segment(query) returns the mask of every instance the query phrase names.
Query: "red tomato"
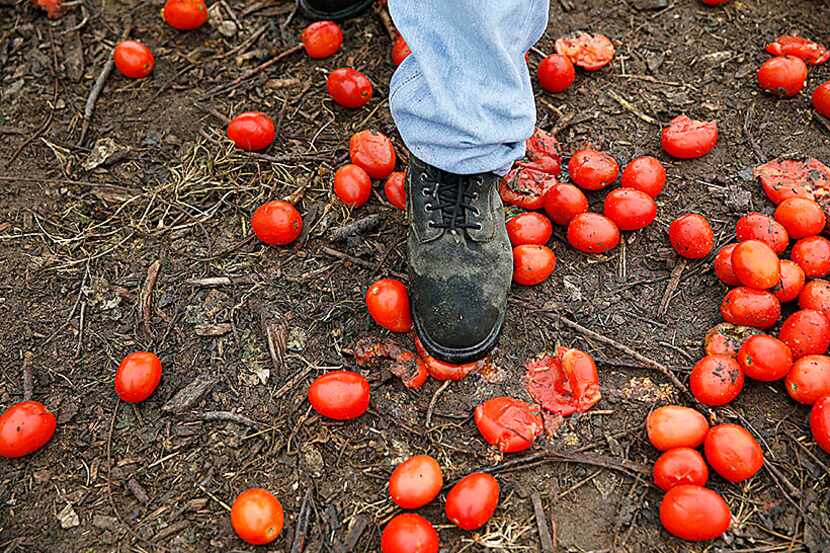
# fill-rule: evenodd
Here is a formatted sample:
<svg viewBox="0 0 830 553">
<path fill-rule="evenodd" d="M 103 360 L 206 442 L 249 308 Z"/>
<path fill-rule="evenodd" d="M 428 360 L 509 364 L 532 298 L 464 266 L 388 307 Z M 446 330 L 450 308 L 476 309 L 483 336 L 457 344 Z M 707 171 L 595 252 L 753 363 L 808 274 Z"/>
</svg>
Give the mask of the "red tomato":
<svg viewBox="0 0 830 553">
<path fill-rule="evenodd" d="M 791 251 L 791 259 L 799 265 L 804 272 L 806 277 L 812 278 L 823 277 L 830 274 L 830 241 L 820 236 L 814 236 L 798 240 L 793 247 Z"/>
<path fill-rule="evenodd" d="M 778 56 L 767 60 L 762 64 L 757 73 L 758 82 L 761 88 L 777 96 L 784 97 L 791 97 L 797 95 L 802 89 L 805 83 L 807 75 L 807 67 L 803 60 L 794 56 Z"/>
<path fill-rule="evenodd" d="M 155 354 L 147 352 L 133 352 L 125 357 L 120 363 L 115 376 L 115 389 L 118 396 L 127 403 L 140 403 L 150 397 L 159 385 L 162 374 L 162 366 L 160 360 Z"/>
<path fill-rule="evenodd" d="M 592 357 L 586 353 L 577 349 L 559 346 L 554 355 L 546 354 L 526 362 L 527 374 L 524 380 L 529 394 L 537 404 L 553 414 L 567 416 L 577 412 L 586 412 L 601 399 L 597 367 Z"/>
<path fill-rule="evenodd" d="M 383 179 L 388 177 L 394 170 L 396 162 L 396 154 L 391 140 L 382 133 L 368 130 L 364 130 L 353 135 L 350 140 L 349 147 L 350 158 L 352 163 L 364 169 L 373 179 Z"/>
<path fill-rule="evenodd" d="M 662 132 L 661 143 L 663 150 L 671 156 L 680 159 L 691 159 L 701 157 L 708 153 L 715 147 L 718 138 L 717 121 L 704 122 L 690 119 L 685 114 L 674 118 Z"/>
<path fill-rule="evenodd" d="M 753 436 L 744 428 L 735 424 L 719 424 L 710 429 L 704 442 L 704 451 L 706 459 L 711 468 L 725 479 L 733 483 L 741 482 L 755 475 L 762 467 L 764 463 L 764 457 L 760 446 Z"/>
<path fill-rule="evenodd" d="M 730 1 L 731 0 L 702 0 L 703 4 L 709 6 L 714 7 L 724 5 Z"/>
<path fill-rule="evenodd" d="M 737 325 L 764 328 L 772 327 L 779 320 L 781 312 L 780 303 L 776 297 L 769 292 L 743 287 L 738 287 L 729 291 L 724 298 L 720 307 L 721 314 L 725 321 Z"/>
<path fill-rule="evenodd" d="M 669 533 L 679 538 L 689 541 L 703 541 L 716 539 L 728 530 L 731 519 L 731 513 L 728 505 L 718 493 L 705 487 L 693 485 L 681 485 L 673 488 L 667 492 L 661 503 L 659 511 L 661 523 Z"/>
<path fill-rule="evenodd" d="M 179 30 L 193 30 L 202 26 L 208 19 L 208 11 L 204 0 L 167 0 L 162 10 L 162 16 L 166 23 L 172 27 Z"/>
<path fill-rule="evenodd" d="M 819 311 L 826 316 L 830 313 L 830 281 L 819 279 L 815 279 L 806 284 L 799 295 L 799 307 L 802 309 L 809 309 Z"/>
<path fill-rule="evenodd" d="M 228 125 L 227 132 L 227 136 L 238 148 L 249 151 L 260 151 L 269 147 L 274 141 L 276 134 L 276 130 L 272 119 L 267 115 L 260 112 L 245 112 L 232 119 Z"/>
<path fill-rule="evenodd" d="M 476 472 L 465 477 L 452 487 L 446 498 L 445 512 L 448 520 L 463 530 L 469 531 L 476 530 L 484 526 L 494 513 L 498 505 L 500 489 L 498 482 L 493 476 L 482 472 Z"/>
<path fill-rule="evenodd" d="M 462 380 L 467 377 L 470 373 L 482 368 L 488 363 L 486 359 L 459 364 L 454 364 L 439 360 L 429 355 L 424 348 L 419 338 L 415 336 L 415 344 L 418 354 L 423 361 L 428 374 L 437 380 L 442 381 L 451 380 L 455 381 Z"/>
<path fill-rule="evenodd" d="M 653 198 L 657 197 L 663 189 L 666 182 L 666 173 L 665 169 L 659 160 L 651 156 L 643 156 L 635 159 L 628 163 L 622 172 L 621 181 L 622 188 L 631 188 L 639 190 L 647 194 Z"/>
<path fill-rule="evenodd" d="M 739 286 L 740 282 L 733 269 L 732 260 L 732 255 L 738 244 L 729 244 L 720 249 L 715 258 L 713 264 L 713 269 L 715 274 L 722 282 L 728 286 Z"/>
<path fill-rule="evenodd" d="M 769 335 L 761 334 L 749 338 L 743 345 L 738 353 L 737 360 L 745 375 L 756 380 L 768 382 L 778 380 L 785 377 L 793 365 L 793 357 L 792 352 L 786 344 L 778 339 Z"/>
<path fill-rule="evenodd" d="M 813 405 L 810 415 L 810 427 L 813 438 L 820 447 L 830 455 L 830 394 L 816 401 Z"/>
<path fill-rule="evenodd" d="M 280 200 L 273 200 L 259 207 L 254 213 L 251 220 L 251 226 L 258 239 L 264 243 L 272 246 L 289 244 L 298 238 L 302 230 L 302 217 L 293 205 L 286 201 Z"/>
<path fill-rule="evenodd" d="M 798 297 L 804 286 L 805 280 L 805 275 L 803 270 L 795 263 L 789 260 L 780 260 L 780 268 L 781 278 L 778 284 L 770 290 L 780 302 L 788 302 L 793 300 Z"/>
<path fill-rule="evenodd" d="M 241 493 L 235 500 L 231 509 L 231 521 L 233 529 L 242 540 L 252 545 L 263 545 L 273 542 L 281 533 L 284 523 L 284 511 L 278 499 L 268 491 L 260 488 L 251 488 Z"/>
<path fill-rule="evenodd" d="M 671 448 L 661 455 L 655 463 L 653 469 L 653 478 L 656 485 L 663 490 L 667 491 L 679 485 L 689 485 L 704 486 L 708 479 L 709 471 L 703 456 L 697 450 L 686 447 Z"/>
<path fill-rule="evenodd" d="M 0 457 L 7 458 L 17 458 L 31 454 L 39 450 L 51 440 L 56 430 L 56 417 L 39 402 L 30 400 L 14 404 L 0 415 Z"/>
<path fill-rule="evenodd" d="M 749 240 L 758 240 L 768 245 L 775 253 L 779 255 L 785 251 L 789 244 L 789 236 L 787 230 L 779 222 L 768 216 L 757 212 L 753 212 L 745 215 L 739 219 L 736 225 L 736 237 L 739 243 Z"/>
<path fill-rule="evenodd" d="M 785 384 L 787 391 L 792 398 L 802 404 L 812 405 L 824 396 L 830 394 L 830 357 L 823 355 L 808 355 L 798 359 L 793 365 L 785 380 Z"/>
<path fill-rule="evenodd" d="M 399 464 L 390 476 L 389 485 L 390 496 L 394 503 L 405 509 L 416 509 L 429 503 L 438 495 L 443 485 L 443 475 L 439 464 L 434 458 L 428 455 L 416 455 Z"/>
<path fill-rule="evenodd" d="M 513 252 L 514 269 L 513 274 L 513 280 L 518 284 L 529 286 L 538 284 L 546 280 L 554 270 L 556 262 L 556 257 L 553 251 L 548 247 L 541 245 L 526 244 L 514 247 Z"/>
<path fill-rule="evenodd" d="M 816 88 L 811 98 L 812 104 L 817 113 L 827 118 L 830 118 L 830 81 L 827 81 Z"/>
<path fill-rule="evenodd" d="M 323 59 L 334 55 L 341 47 L 343 40 L 343 34 L 341 29 L 338 24 L 333 21 L 317 21 L 306 27 L 301 36 L 301 40 L 306 51 L 309 56 L 314 59 Z"/>
<path fill-rule="evenodd" d="M 620 188 L 612 191 L 605 198 L 603 213 L 617 225 L 619 229 L 629 231 L 641 229 L 651 224 L 656 216 L 657 206 L 653 198 L 642 191 L 630 188 Z"/>
<path fill-rule="evenodd" d="M 738 396 L 744 385 L 744 376 L 737 362 L 732 357 L 724 355 L 709 355 L 697 362 L 692 369 L 689 382 L 692 393 L 699 402 L 708 406 L 722 406 L 732 401 Z"/>
<path fill-rule="evenodd" d="M 547 191 L 544 198 L 544 209 L 554 223 L 558 225 L 567 225 L 578 215 L 587 212 L 589 207 L 588 200 L 579 188 L 570 184 L 556 184 Z"/>
<path fill-rule="evenodd" d="M 547 57 L 538 65 L 537 76 L 541 87 L 548 92 L 556 93 L 560 93 L 566 90 L 571 86 L 575 79 L 575 71 L 574 66 L 570 59 L 564 56 L 557 54 L 552 54 Z"/>
<path fill-rule="evenodd" d="M 405 180 L 406 176 L 404 172 L 394 172 L 389 175 L 384 186 L 384 194 L 391 205 L 401 210 L 406 210 L 406 199 Z"/>
<path fill-rule="evenodd" d="M 392 61 L 395 66 L 399 65 L 411 54 L 411 50 L 405 40 L 399 34 L 393 44 L 390 55 Z"/>
<path fill-rule="evenodd" d="M 509 397 L 494 397 L 480 404 L 475 408 L 474 417 L 477 428 L 487 443 L 497 446 L 502 453 L 509 453 L 522 451 L 531 447 L 536 438 L 543 431 L 544 425 L 537 406 Z"/>
<path fill-rule="evenodd" d="M 727 355 L 731 357 L 736 357 L 744 342 L 751 336 L 760 334 L 759 330 L 750 327 L 738 326 L 728 323 L 721 323 L 708 330 L 704 340 L 704 348 L 707 355 Z"/>
<path fill-rule="evenodd" d="M 513 246 L 517 246 L 530 244 L 537 245 L 544 245 L 550 240 L 553 230 L 552 224 L 548 218 L 541 214 L 536 212 L 525 212 L 509 219 L 506 224 L 506 228 L 510 241 Z"/>
<path fill-rule="evenodd" d="M 695 448 L 702 444 L 709 429 L 709 424 L 703 415 L 694 409 L 688 407 L 673 405 L 656 408 L 649 414 L 646 421 L 646 428 L 649 440 L 658 450 L 663 451 L 679 447 Z"/>
<path fill-rule="evenodd" d="M 360 374 L 346 370 L 340 370 L 326 373 L 316 378 L 309 388 L 308 399 L 315 411 L 324 417 L 336 420 L 352 420 L 364 414 L 368 409 L 370 398 L 370 387 L 368 381 Z"/>
<path fill-rule="evenodd" d="M 823 63 L 830 59 L 830 50 L 823 46 L 803 37 L 785 35 L 778 38 L 773 42 L 767 45 L 765 49 L 769 53 L 777 56 L 786 55 L 795 56 L 803 60 L 806 64 L 813 65 L 818 65 Z"/>
<path fill-rule="evenodd" d="M 830 322 L 820 311 L 805 309 L 794 313 L 785 320 L 779 331 L 779 338 L 791 349 L 794 359 L 813 354 L 824 354 L 830 346 Z"/>
<path fill-rule="evenodd" d="M 574 217 L 568 226 L 567 239 L 570 245 L 579 251 L 586 253 L 603 253 L 617 246 L 620 240 L 620 231 L 614 222 L 602 215 L 594 213 L 583 213 Z"/>
<path fill-rule="evenodd" d="M 769 289 L 778 284 L 780 280 L 780 262 L 776 253 L 766 243 L 756 240 L 748 240 L 737 245 L 732 255 L 732 268 L 735 275 L 744 286 L 761 290 Z"/>
<path fill-rule="evenodd" d="M 154 57 L 150 49 L 141 42 L 132 40 L 127 40 L 118 43 L 114 50 L 114 59 L 115 65 L 121 74 L 129 78 L 144 78 L 151 74 L 154 68 Z"/>
<path fill-rule="evenodd" d="M 619 173 L 619 167 L 616 161 L 609 154 L 589 149 L 583 149 L 574 153 L 568 164 L 568 170 L 571 180 L 577 185 L 586 190 L 600 190 L 605 188 L 615 181 Z"/>
<path fill-rule="evenodd" d="M 55 19 L 60 17 L 62 4 L 63 0 L 34 0 L 33 3 L 46 12 L 49 19 Z"/>
<path fill-rule="evenodd" d="M 714 245 L 714 233 L 708 221 L 704 216 L 697 214 L 686 214 L 674 220 L 669 226 L 669 239 L 672 246 L 679 255 L 691 259 L 700 259 L 708 256 Z"/>
<path fill-rule="evenodd" d="M 531 210 L 541 209 L 544 205 L 546 193 L 553 187 L 557 185 L 556 175 L 529 167 L 523 166 L 517 163 L 500 182 L 499 189 L 500 196 L 505 204 L 517 206 L 524 209 Z"/>
<path fill-rule="evenodd" d="M 418 514 L 410 513 L 404 513 L 391 519 L 382 532 L 381 541 L 381 553 L 438 553 L 439 547 L 439 536 L 431 523 Z"/>
<path fill-rule="evenodd" d="M 409 295 L 406 286 L 398 280 L 387 278 L 383 278 L 372 284 L 367 290 L 366 299 L 368 311 L 375 322 L 381 326 L 396 333 L 409 332 L 412 328 L 412 324 Z"/>
<path fill-rule="evenodd" d="M 335 172 L 333 189 L 338 198 L 345 204 L 353 208 L 361 207 L 368 201 L 371 196 L 372 189 L 371 178 L 365 170 L 357 165 L 348 164 L 341 167 Z"/>
<path fill-rule="evenodd" d="M 826 221 L 825 215 L 818 203 L 811 199 L 799 197 L 791 197 L 781 202 L 776 209 L 775 218 L 787 231 L 792 239 L 799 239 L 817 235 L 824 229 Z"/>
<path fill-rule="evenodd" d="M 557 39 L 555 44 L 555 48 L 557 53 L 568 58 L 575 65 L 589 71 L 599 70 L 610 63 L 614 56 L 615 50 L 612 42 L 605 36 L 601 34 L 590 35 L 584 32 L 580 32 L 573 35 Z"/>
<path fill-rule="evenodd" d="M 371 99 L 373 94 L 373 88 L 369 79 L 362 73 L 351 68 L 340 68 L 329 73 L 327 80 L 327 90 L 332 99 L 338 104 L 344 107 L 354 109 L 361 107 L 368 103 Z"/>
</svg>

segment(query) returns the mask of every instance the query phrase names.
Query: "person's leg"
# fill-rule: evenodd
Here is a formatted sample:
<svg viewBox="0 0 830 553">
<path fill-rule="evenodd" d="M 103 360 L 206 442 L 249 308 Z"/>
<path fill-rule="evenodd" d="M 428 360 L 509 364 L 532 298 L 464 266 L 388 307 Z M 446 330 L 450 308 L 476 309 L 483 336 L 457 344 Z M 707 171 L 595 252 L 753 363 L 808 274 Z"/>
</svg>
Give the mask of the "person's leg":
<svg viewBox="0 0 830 553">
<path fill-rule="evenodd" d="M 401 135 L 412 155 L 407 176 L 407 209 L 410 219 L 408 247 L 413 321 L 422 344 L 431 355 L 456 364 L 481 357 L 494 347 L 503 323 L 512 275 L 512 251 L 504 224 L 503 206 L 498 192 L 499 179 L 524 152 L 524 141 L 532 134 L 535 123 L 535 105 L 524 53 L 542 34 L 547 24 L 548 0 L 389 0 L 390 14 L 413 53 L 398 68 L 390 86 L 390 108 Z"/>
</svg>

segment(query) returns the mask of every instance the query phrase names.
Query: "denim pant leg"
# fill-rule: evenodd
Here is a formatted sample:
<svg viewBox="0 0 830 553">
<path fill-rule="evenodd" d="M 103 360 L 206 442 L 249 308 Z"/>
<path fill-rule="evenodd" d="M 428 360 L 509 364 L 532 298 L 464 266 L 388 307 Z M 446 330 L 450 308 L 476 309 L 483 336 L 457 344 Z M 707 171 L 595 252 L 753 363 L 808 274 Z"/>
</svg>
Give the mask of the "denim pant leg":
<svg viewBox="0 0 830 553">
<path fill-rule="evenodd" d="M 524 141 L 532 134 L 537 117 L 530 78 L 524 54 L 542 35 L 547 25 L 550 0 L 388 0 L 393 21 L 413 52 L 396 70 L 390 85 L 390 109 L 404 142 L 416 158 L 444 170 L 461 175 L 486 172 L 506 173 L 514 161 L 524 156 Z"/>
</svg>

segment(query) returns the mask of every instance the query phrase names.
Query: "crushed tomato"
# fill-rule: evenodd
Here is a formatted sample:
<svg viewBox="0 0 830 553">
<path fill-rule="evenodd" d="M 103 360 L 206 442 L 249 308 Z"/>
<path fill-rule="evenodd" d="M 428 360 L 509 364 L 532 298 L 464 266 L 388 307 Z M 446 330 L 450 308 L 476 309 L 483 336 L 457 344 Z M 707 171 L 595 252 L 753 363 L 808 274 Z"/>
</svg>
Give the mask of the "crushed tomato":
<svg viewBox="0 0 830 553">
<path fill-rule="evenodd" d="M 601 397 L 596 364 L 590 355 L 577 349 L 566 348 L 559 346 L 554 355 L 546 354 L 527 362 L 526 387 L 532 398 L 545 409 L 552 413 L 565 416 L 578 412 L 585 412 L 598 402 Z"/>
</svg>

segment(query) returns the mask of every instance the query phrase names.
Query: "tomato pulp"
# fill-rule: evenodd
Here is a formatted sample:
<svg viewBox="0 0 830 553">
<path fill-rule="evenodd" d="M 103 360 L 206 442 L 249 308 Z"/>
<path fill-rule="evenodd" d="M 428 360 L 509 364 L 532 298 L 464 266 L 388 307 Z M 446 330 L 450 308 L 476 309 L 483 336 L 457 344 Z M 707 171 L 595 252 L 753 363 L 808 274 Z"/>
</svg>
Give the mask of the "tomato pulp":
<svg viewBox="0 0 830 553">
<path fill-rule="evenodd" d="M 597 368 L 591 356 L 579 350 L 559 346 L 554 355 L 547 354 L 526 363 L 527 372 L 525 377 L 527 389 L 534 401 L 552 413 L 565 416 L 578 412 L 586 412 L 601 399 Z"/>
</svg>

